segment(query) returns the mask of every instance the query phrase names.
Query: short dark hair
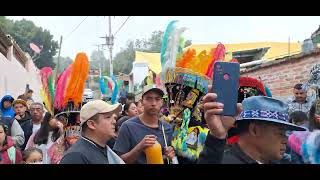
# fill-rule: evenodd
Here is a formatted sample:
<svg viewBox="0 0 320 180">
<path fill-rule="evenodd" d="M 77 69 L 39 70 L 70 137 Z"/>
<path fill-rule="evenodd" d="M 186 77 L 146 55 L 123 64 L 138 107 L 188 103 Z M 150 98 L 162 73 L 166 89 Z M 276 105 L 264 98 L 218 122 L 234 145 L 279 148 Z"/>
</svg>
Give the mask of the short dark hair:
<svg viewBox="0 0 320 180">
<path fill-rule="evenodd" d="M 100 114 L 95 114 L 95 115 L 88 119 L 88 120 L 92 120 L 97 122 L 99 120 Z M 84 123 L 83 122 L 82 128 L 82 132 L 85 133 L 88 128 L 87 121 Z"/>
<path fill-rule="evenodd" d="M 33 93 L 34 91 L 30 89 L 26 92 L 29 93 Z"/>
<path fill-rule="evenodd" d="M 131 93 L 127 93 L 127 95 L 126 96 L 128 100 L 132 101 L 133 99 L 133 102 L 135 98 L 135 94 Z"/>
<path fill-rule="evenodd" d="M 39 154 L 43 155 L 42 151 L 38 148 L 34 147 L 30 147 L 32 148 L 29 148 L 23 151 L 22 153 L 22 157 L 23 161 L 26 161 L 29 157 L 31 154 L 31 153 L 36 152 L 41 153 Z"/>
<path fill-rule="evenodd" d="M 122 105 L 125 104 L 126 100 L 126 98 L 122 97 L 120 97 L 118 101 L 118 102 L 122 104 Z"/>
<path fill-rule="evenodd" d="M 142 104 L 141 100 L 137 101 L 136 100 L 135 105 L 138 106 L 140 102 L 141 105 Z"/>
<path fill-rule="evenodd" d="M 307 121 L 308 119 L 307 114 L 305 112 L 299 111 L 294 111 L 294 112 L 290 114 L 289 118 L 289 122 L 292 123 L 296 124 L 297 123 L 304 122 L 302 121 Z"/>
<path fill-rule="evenodd" d="M 294 88 L 294 89 L 301 90 L 303 85 L 304 84 L 299 83 L 295 85 Z"/>
<path fill-rule="evenodd" d="M 250 120 L 240 120 L 242 121 L 238 121 L 236 124 L 236 128 L 239 134 L 243 134 L 247 132 L 248 132 L 249 126 L 252 121 Z"/>
<path fill-rule="evenodd" d="M 33 140 L 34 144 L 40 145 L 43 144 L 47 144 L 49 136 L 49 133 L 52 129 L 52 128 L 49 123 L 52 118 L 53 120 L 53 116 L 48 112 L 46 112 L 42 122 L 41 121 L 41 126 L 39 130 L 36 133 Z M 58 128 L 54 129 L 53 129 L 53 133 L 51 139 L 54 142 L 60 137 L 61 133 Z"/>
<path fill-rule="evenodd" d="M 245 133 L 249 131 L 249 126 L 252 122 L 253 123 L 261 125 L 279 125 L 277 124 L 272 122 L 259 120 L 252 119 L 248 120 L 250 119 L 246 120 L 242 120 L 237 122 L 236 125 L 237 131 L 240 135 Z"/>
<path fill-rule="evenodd" d="M 131 104 L 136 104 L 134 102 L 130 101 L 128 102 L 126 102 L 123 109 L 122 114 L 123 116 L 127 116 L 126 111 L 128 111 L 129 107 L 130 109 Z"/>
</svg>

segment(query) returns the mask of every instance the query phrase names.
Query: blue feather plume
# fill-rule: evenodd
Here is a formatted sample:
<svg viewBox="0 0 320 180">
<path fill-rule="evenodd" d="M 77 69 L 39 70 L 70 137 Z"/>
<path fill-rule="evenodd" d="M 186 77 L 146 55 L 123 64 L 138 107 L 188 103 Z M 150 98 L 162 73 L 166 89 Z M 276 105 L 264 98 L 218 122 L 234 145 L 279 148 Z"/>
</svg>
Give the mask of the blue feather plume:
<svg viewBox="0 0 320 180">
<path fill-rule="evenodd" d="M 106 94 L 106 89 L 104 81 L 104 79 L 101 75 L 100 77 L 100 81 L 99 79 L 100 85 L 100 89 L 102 94 Z"/>
<path fill-rule="evenodd" d="M 165 63 L 165 54 L 167 46 L 167 43 L 170 35 L 173 31 L 175 27 L 175 26 L 178 21 L 174 20 L 175 21 L 171 21 L 168 25 L 163 37 L 161 49 L 161 66 L 164 67 Z"/>
<path fill-rule="evenodd" d="M 112 76 L 112 79 L 114 83 L 114 87 L 113 90 L 114 88 L 111 99 L 112 104 L 115 104 L 117 101 L 117 97 L 119 89 L 118 88 L 118 84 L 115 76 Z"/>
</svg>

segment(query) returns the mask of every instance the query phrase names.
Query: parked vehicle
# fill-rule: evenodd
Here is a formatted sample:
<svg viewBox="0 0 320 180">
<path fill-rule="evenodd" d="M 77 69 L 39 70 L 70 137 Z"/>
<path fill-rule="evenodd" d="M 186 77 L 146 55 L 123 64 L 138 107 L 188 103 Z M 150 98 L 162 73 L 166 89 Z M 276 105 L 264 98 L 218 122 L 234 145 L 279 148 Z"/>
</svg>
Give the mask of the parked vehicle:
<svg viewBox="0 0 320 180">
<path fill-rule="evenodd" d="M 84 89 L 83 98 L 83 102 L 87 102 L 93 99 L 94 97 L 94 91 L 90 89 Z"/>
</svg>

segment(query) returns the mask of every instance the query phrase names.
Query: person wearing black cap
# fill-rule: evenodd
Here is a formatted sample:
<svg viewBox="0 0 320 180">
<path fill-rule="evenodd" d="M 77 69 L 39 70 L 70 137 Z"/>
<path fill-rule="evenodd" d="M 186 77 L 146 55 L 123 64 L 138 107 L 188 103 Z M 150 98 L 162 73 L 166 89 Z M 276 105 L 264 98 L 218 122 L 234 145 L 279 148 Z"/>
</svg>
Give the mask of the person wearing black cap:
<svg viewBox="0 0 320 180">
<path fill-rule="evenodd" d="M 144 112 L 140 115 L 129 120 L 123 123 L 119 131 L 118 137 L 114 146 L 114 151 L 118 153 L 123 160 L 128 164 L 132 163 L 141 164 L 147 164 L 146 156 L 144 152 L 146 148 L 154 145 L 158 141 L 161 145 L 163 149 L 163 154 L 167 156 L 171 160 L 175 157 L 174 149 L 170 145 L 172 137 L 173 130 L 171 126 L 167 123 L 163 121 L 159 120 L 159 116 L 160 110 L 163 104 L 163 100 L 162 98 L 164 94 L 162 90 L 151 85 L 148 85 L 143 88 L 142 99 L 142 104 L 144 107 Z"/>
<path fill-rule="evenodd" d="M 205 118 L 208 124 L 210 132 L 206 140 L 204 149 L 201 153 L 198 163 L 212 163 L 235 164 L 265 164 L 277 162 L 282 159 L 285 152 L 287 141 L 286 130 L 304 131 L 305 128 L 297 126 L 288 122 L 288 113 L 286 104 L 278 100 L 272 98 L 261 96 L 255 96 L 245 99 L 242 103 L 243 110 L 236 121 L 236 125 L 239 130 L 239 141 L 226 151 L 224 151 L 228 129 L 232 126 L 235 121 L 235 117 L 229 117 L 217 115 L 223 111 L 223 104 L 214 101 L 218 95 L 210 93 L 204 97 Z M 238 110 L 240 113 L 241 107 L 239 103 Z"/>
</svg>

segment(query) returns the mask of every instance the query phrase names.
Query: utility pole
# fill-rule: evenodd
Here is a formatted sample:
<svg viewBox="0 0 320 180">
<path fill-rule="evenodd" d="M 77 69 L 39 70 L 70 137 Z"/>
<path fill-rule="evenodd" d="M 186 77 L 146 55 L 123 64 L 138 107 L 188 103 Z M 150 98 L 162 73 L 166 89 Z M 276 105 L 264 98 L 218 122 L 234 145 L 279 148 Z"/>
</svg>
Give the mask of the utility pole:
<svg viewBox="0 0 320 180">
<path fill-rule="evenodd" d="M 107 45 L 109 49 L 109 53 L 110 69 L 110 78 L 113 74 L 113 70 L 112 55 L 112 50 L 114 43 L 114 36 L 112 35 L 111 28 L 111 16 L 109 16 L 109 22 L 108 26 L 109 30 L 109 35 L 106 35 L 106 37 L 99 37 L 101 38 L 105 38 L 106 40 L 106 44 L 102 44 L 105 45 Z"/>
<path fill-rule="evenodd" d="M 104 47 L 106 44 L 95 44 L 94 46 L 98 47 L 98 51 L 99 55 L 101 52 L 104 58 L 105 57 L 103 51 L 106 50 Z M 102 61 L 102 63 L 99 59 L 99 68 L 103 69 L 104 71 L 106 67 L 106 64 L 104 64 L 108 62 Z M 104 36 L 103 38 L 105 38 Z"/>
<path fill-rule="evenodd" d="M 113 75 L 113 69 L 112 54 L 112 50 L 114 43 L 114 36 L 112 35 L 111 28 L 111 16 L 109 16 L 109 36 L 106 37 L 106 43 L 109 49 L 109 53 L 110 65 L 110 77 L 114 76 Z"/>
<path fill-rule="evenodd" d="M 62 43 L 62 39 L 63 37 L 62 36 L 60 37 L 59 50 L 57 62 L 57 66 L 55 80 L 55 85 L 57 83 L 57 79 L 59 71 L 60 59 L 61 47 Z"/>
</svg>

